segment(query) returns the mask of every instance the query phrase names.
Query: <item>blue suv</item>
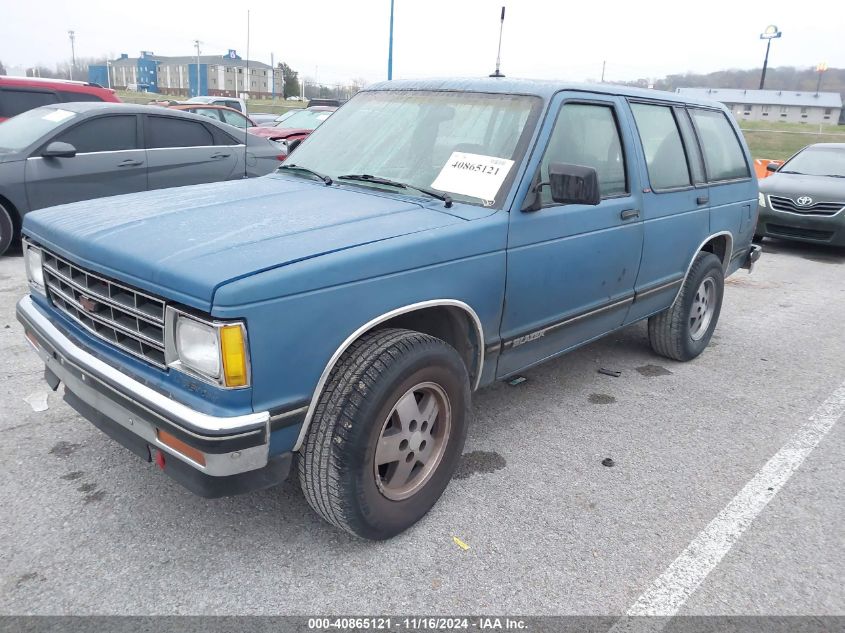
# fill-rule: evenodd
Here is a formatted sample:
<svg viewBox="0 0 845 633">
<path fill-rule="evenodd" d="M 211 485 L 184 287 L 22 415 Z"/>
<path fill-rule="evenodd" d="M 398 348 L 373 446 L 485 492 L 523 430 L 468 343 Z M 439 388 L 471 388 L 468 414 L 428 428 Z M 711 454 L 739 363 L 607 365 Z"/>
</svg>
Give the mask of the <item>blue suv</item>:
<svg viewBox="0 0 845 633">
<path fill-rule="evenodd" d="M 301 145 L 274 174 L 260 179 L 177 188 L 53 207 L 26 215 L 24 251 L 31 291 L 16 308 L 28 338 L 46 364 L 46 381 L 54 388 L 64 381 L 66 401 L 97 427 L 201 496 L 218 496 L 273 486 L 295 471 L 308 502 L 325 520 L 360 537 L 383 540 L 419 521 L 444 491 L 462 454 L 472 392 L 644 318 L 654 352 L 679 361 L 692 360 L 706 348 L 719 318 L 725 277 L 754 263 L 761 251 L 750 244 L 756 223 L 758 190 L 742 135 L 723 106 L 665 93 L 624 88 L 491 78 L 475 80 L 396 81 L 375 85 L 355 96 Z"/>
</svg>

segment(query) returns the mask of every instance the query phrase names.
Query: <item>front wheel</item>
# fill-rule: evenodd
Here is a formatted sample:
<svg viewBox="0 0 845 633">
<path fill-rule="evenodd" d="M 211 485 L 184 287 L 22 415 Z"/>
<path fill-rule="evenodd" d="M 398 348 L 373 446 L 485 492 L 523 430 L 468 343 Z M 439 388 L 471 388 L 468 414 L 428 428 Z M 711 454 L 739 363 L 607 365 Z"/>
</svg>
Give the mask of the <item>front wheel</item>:
<svg viewBox="0 0 845 633">
<path fill-rule="evenodd" d="M 317 405 L 298 462 L 299 483 L 310 506 L 327 521 L 359 537 L 378 540 L 389 538 L 412 526 L 434 505 L 448 484 L 460 458 L 466 436 L 470 392 L 468 372 L 456 350 L 440 339 L 411 330 L 383 329 L 364 335 L 346 351 L 332 372 Z"/>
<path fill-rule="evenodd" d="M 0 255 L 4 254 L 12 243 L 14 235 L 14 225 L 9 211 L 0 203 Z"/>
<path fill-rule="evenodd" d="M 699 252 L 696 257 L 678 296 L 670 308 L 650 318 L 648 322 L 649 341 L 653 350 L 660 355 L 679 361 L 688 361 L 698 356 L 707 346 L 715 329 L 720 313 L 724 290 L 724 275 L 721 262 L 714 254 L 707 252 Z"/>
</svg>

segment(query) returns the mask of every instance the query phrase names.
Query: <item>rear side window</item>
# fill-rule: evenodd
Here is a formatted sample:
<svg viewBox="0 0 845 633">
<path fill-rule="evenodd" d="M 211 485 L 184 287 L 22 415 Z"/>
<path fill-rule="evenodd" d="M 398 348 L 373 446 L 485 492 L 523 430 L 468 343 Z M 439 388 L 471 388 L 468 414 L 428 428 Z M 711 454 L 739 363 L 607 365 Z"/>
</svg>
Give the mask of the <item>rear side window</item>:
<svg viewBox="0 0 845 633">
<path fill-rule="evenodd" d="M 147 120 L 147 148 L 170 148 L 208 146 L 214 145 L 214 139 L 208 129 L 202 124 L 198 122 L 168 117 L 150 116 Z"/>
<path fill-rule="evenodd" d="M 51 92 L 24 90 L 13 88 L 0 89 L 0 117 L 10 118 L 26 111 L 42 106 L 56 103 L 58 100 L 55 94 Z"/>
<path fill-rule="evenodd" d="M 64 132 L 53 140 L 69 143 L 75 147 L 78 153 L 87 153 L 138 149 L 136 116 L 131 115 L 121 115 L 117 116 L 106 116 L 82 122 Z"/>
<path fill-rule="evenodd" d="M 550 163 L 564 163 L 592 167 L 597 171 L 600 192 L 603 198 L 625 194 L 627 190 L 624 156 L 615 117 L 612 107 L 603 105 L 568 103 L 561 107 L 557 120 L 541 163 L 541 181 L 548 181 L 548 172 Z M 541 192 L 541 201 L 544 206 L 553 204 L 550 187 L 544 187 Z"/>
<path fill-rule="evenodd" d="M 104 100 L 97 95 L 83 92 L 58 91 L 59 96 L 63 102 L 100 102 Z"/>
<path fill-rule="evenodd" d="M 690 177 L 685 153 L 680 134 L 671 108 L 666 106 L 637 103 L 632 103 L 631 106 L 644 150 L 651 187 L 655 190 L 667 189 L 690 186 Z"/>
<path fill-rule="evenodd" d="M 740 144 L 732 127 L 723 112 L 699 109 L 690 109 L 691 114 L 699 135 L 708 175 L 710 181 L 730 180 L 749 177 L 749 170 Z"/>
</svg>

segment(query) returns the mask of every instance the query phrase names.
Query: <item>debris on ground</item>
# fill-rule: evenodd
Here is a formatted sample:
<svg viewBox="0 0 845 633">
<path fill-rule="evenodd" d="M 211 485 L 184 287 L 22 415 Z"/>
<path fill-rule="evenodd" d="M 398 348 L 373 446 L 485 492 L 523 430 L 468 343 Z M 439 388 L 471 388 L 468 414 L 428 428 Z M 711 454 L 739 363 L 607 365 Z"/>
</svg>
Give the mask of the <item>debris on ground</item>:
<svg viewBox="0 0 845 633">
<path fill-rule="evenodd" d="M 512 378 L 507 382 L 512 386 L 517 386 L 525 382 L 527 382 L 527 378 L 523 376 L 517 376 Z"/>
<path fill-rule="evenodd" d="M 603 368 L 599 368 L 598 373 L 606 375 L 613 377 L 620 377 L 622 372 L 620 371 Z"/>
<path fill-rule="evenodd" d="M 611 467 L 615 466 L 615 462 L 612 458 L 608 457 L 601 461 L 603 466 L 607 467 Z"/>
<path fill-rule="evenodd" d="M 48 392 L 36 392 L 24 398 L 24 401 L 30 405 L 34 412 L 42 412 L 47 410 L 48 406 L 47 402 L 48 396 Z"/>
<path fill-rule="evenodd" d="M 453 535 L 453 540 L 455 544 L 465 551 L 469 549 L 469 545 L 457 537 Z"/>
</svg>

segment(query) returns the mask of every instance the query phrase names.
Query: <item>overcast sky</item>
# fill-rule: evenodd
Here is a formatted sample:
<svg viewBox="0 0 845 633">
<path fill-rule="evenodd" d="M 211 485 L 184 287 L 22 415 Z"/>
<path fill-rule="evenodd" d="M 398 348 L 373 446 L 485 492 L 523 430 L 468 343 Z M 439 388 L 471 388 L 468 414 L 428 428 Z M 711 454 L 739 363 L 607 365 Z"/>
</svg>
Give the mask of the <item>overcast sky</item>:
<svg viewBox="0 0 845 633">
<path fill-rule="evenodd" d="M 606 81 L 661 77 L 671 73 L 760 67 L 766 46 L 758 36 L 770 22 L 781 28 L 784 37 L 773 42 L 769 65 L 813 66 L 824 60 L 832 67 L 845 67 L 845 11 L 840 0 L 766 0 L 759 2 L 716 0 L 701 4 L 680 0 L 395 0 L 394 78 L 485 75 L 494 69 L 501 5 L 507 6 L 502 53 L 502 71 L 510 76 L 583 80 L 600 79 L 603 59 L 607 61 Z M 75 29 L 78 57 L 126 53 L 136 57 L 142 49 L 162 55 L 193 55 L 193 39 L 202 40 L 202 54 L 222 54 L 232 47 L 245 57 L 247 9 L 251 9 L 250 58 L 269 63 L 271 52 L 304 75 L 329 84 L 359 78 L 375 81 L 386 77 L 390 0 L 277 0 L 247 1 L 81 0 L 43 0 L 39 2 L 0 0 L 0 59 L 7 66 L 53 65 L 71 58 L 67 29 Z"/>
</svg>

